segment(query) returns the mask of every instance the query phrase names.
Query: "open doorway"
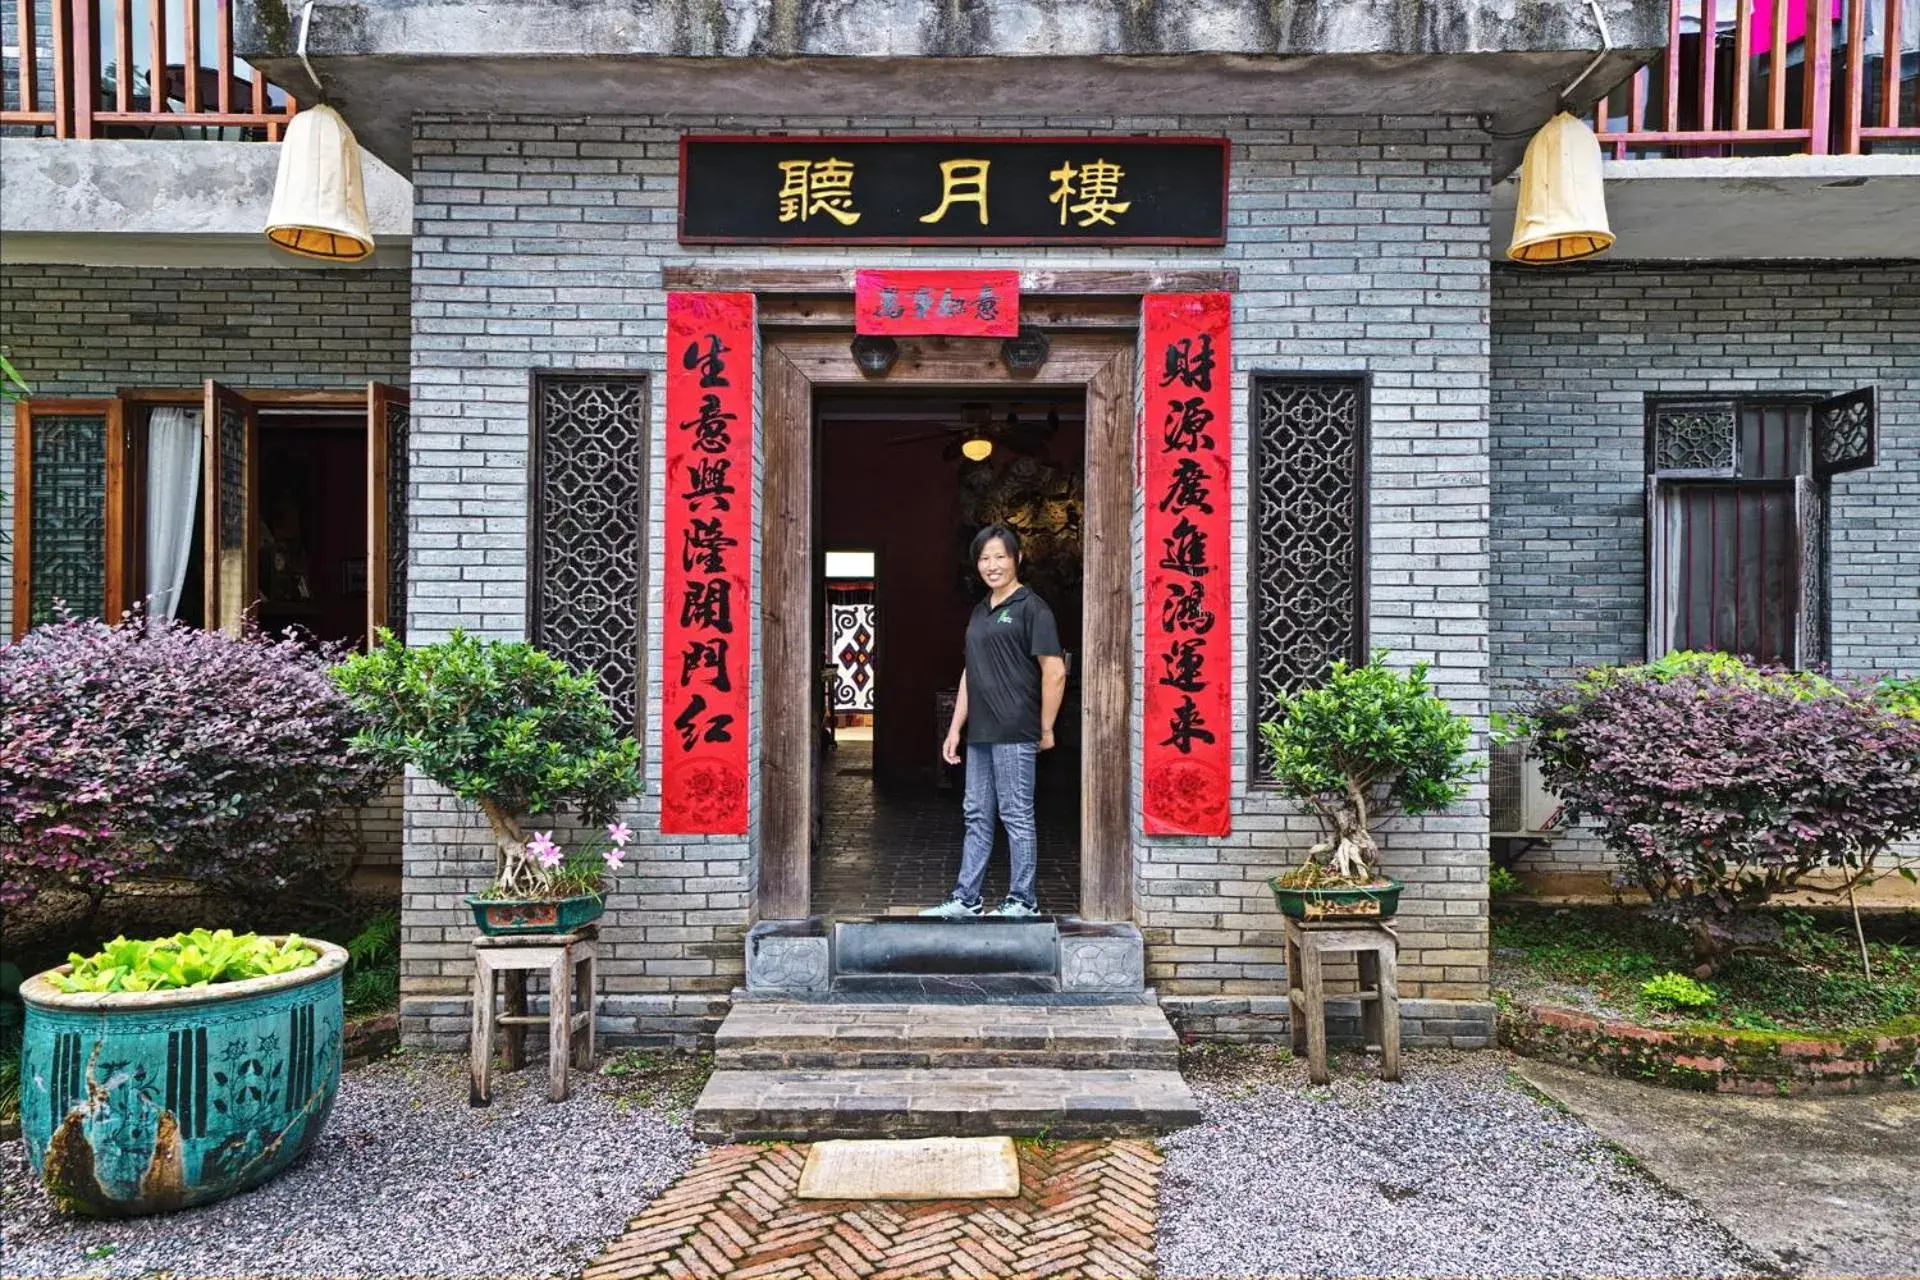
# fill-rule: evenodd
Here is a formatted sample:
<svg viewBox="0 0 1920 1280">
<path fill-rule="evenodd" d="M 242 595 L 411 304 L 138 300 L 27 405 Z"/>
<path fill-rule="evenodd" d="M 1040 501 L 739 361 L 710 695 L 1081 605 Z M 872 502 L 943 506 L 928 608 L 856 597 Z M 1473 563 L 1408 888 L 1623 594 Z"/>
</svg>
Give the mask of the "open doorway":
<svg viewBox="0 0 1920 1280">
<path fill-rule="evenodd" d="M 265 411 L 260 412 L 256 562 L 256 618 L 261 629 L 274 634 L 290 628 L 319 642 L 362 648 L 367 636 L 368 614 L 367 422 L 362 411 Z"/>
<path fill-rule="evenodd" d="M 985 592 L 968 547 L 978 529 L 997 522 L 1017 531 L 1024 545 L 1021 581 L 1052 608 L 1068 659 L 1068 686 L 1055 726 L 1056 746 L 1037 763 L 1038 897 L 1044 915 L 1077 914 L 1081 901 L 1081 640 L 1083 627 L 1086 427 L 1084 392 L 1002 387 L 920 393 L 836 392 L 819 396 L 814 403 L 816 652 L 821 662 L 819 759 L 814 772 L 818 821 L 812 871 L 814 912 L 836 918 L 908 914 L 943 900 L 952 887 L 962 851 L 964 768 L 944 765 L 939 751 L 956 697 L 967 621 Z M 1006 836 L 999 831 L 984 890 L 990 904 L 1005 896 L 1008 878 Z"/>
</svg>

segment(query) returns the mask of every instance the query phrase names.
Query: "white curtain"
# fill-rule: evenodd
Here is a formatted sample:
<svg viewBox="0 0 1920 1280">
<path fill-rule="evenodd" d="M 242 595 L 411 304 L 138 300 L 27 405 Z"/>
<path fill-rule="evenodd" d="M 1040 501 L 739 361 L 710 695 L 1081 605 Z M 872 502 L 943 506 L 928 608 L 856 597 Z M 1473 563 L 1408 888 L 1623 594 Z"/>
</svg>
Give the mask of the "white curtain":
<svg viewBox="0 0 1920 1280">
<path fill-rule="evenodd" d="M 203 413 L 200 409 L 166 406 L 153 409 L 148 423 L 147 504 L 146 526 L 148 606 L 149 616 L 173 618 L 178 606 L 191 551 L 198 532 L 193 518 L 200 485 Z"/>
</svg>

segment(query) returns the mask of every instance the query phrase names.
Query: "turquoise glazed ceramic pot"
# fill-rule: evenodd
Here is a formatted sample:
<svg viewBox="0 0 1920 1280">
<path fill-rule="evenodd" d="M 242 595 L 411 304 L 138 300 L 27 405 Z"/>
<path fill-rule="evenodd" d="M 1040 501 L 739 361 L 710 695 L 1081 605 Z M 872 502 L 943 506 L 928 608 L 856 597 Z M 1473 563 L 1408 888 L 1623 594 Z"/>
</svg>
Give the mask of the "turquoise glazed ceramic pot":
<svg viewBox="0 0 1920 1280">
<path fill-rule="evenodd" d="M 346 951 L 322 940 L 304 940 L 321 954 L 318 963 L 297 971 L 192 989 L 135 993 L 62 994 L 42 973 L 22 984 L 25 1024 L 21 1063 L 22 1134 L 32 1167 L 63 1209 L 92 1216 L 124 1216 L 167 1211 L 212 1202 L 269 1181 L 305 1152 L 323 1128 L 338 1091 Z"/>
<path fill-rule="evenodd" d="M 606 899 L 600 894 L 586 894 L 558 899 L 520 899 L 486 898 L 471 894 L 463 899 L 472 911 L 476 924 L 484 934 L 492 936 L 570 933 L 597 919 L 603 914 Z"/>
</svg>

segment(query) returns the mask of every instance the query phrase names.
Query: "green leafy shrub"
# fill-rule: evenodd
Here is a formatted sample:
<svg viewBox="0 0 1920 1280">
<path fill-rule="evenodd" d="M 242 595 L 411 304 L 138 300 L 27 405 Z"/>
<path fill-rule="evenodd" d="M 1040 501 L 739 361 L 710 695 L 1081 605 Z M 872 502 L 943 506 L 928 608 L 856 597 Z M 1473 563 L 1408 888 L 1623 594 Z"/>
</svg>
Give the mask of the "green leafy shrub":
<svg viewBox="0 0 1920 1280">
<path fill-rule="evenodd" d="M 1494 863 L 1490 869 L 1488 882 L 1489 896 L 1493 898 L 1500 898 L 1520 892 L 1523 887 L 1519 878 L 1509 869 Z"/>
<path fill-rule="evenodd" d="M 320 954 L 295 934 L 278 941 L 251 933 L 236 935 L 229 930 L 198 930 L 153 940 L 130 940 L 119 936 L 91 956 L 70 955 L 71 971 L 50 977 L 53 986 L 67 993 L 141 992 L 193 988 L 293 971 L 317 963 Z"/>
<path fill-rule="evenodd" d="M 586 822 L 610 823 L 619 804 L 640 793 L 637 743 L 620 731 L 610 708 L 591 676 L 574 674 L 561 662 L 523 642 L 481 641 L 458 631 L 441 643 L 409 649 L 383 629 L 371 650 L 335 667 L 334 679 L 369 725 L 352 742 L 393 769 L 411 766 L 483 810 L 496 845 L 496 877 L 490 893 L 506 897 L 556 897 L 574 885 L 565 857 L 544 831 L 529 842 L 521 825 L 526 817 L 573 807 Z"/>
<path fill-rule="evenodd" d="M 1673 972 L 1667 972 L 1642 984 L 1640 988 L 1640 996 L 1643 1002 L 1652 1008 L 1670 1011 L 1688 1011 L 1709 1008 L 1717 1002 L 1717 996 L 1713 989 L 1687 976 Z"/>
<path fill-rule="evenodd" d="M 1324 684 L 1281 701 L 1279 720 L 1259 725 L 1276 780 L 1286 793 L 1310 805 L 1320 818 L 1328 838 L 1308 851 L 1304 866 L 1280 879 L 1299 888 L 1329 881 L 1369 884 L 1377 875 L 1379 849 L 1373 829 L 1394 816 L 1431 813 L 1448 807 L 1462 797 L 1476 764 L 1468 754 L 1471 724 L 1426 687 L 1427 663 L 1417 663 L 1405 674 L 1387 668 L 1385 651 L 1377 651 L 1364 666 L 1336 662 Z"/>
</svg>

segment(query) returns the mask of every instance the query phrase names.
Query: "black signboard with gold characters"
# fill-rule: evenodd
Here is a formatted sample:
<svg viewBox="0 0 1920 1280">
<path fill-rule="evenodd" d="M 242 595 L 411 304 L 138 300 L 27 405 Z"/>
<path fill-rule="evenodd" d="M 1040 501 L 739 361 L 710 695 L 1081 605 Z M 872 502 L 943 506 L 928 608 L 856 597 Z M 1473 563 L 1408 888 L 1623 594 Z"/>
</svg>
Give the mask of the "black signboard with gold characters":
<svg viewBox="0 0 1920 1280">
<path fill-rule="evenodd" d="M 1156 137 L 778 137 L 756 136 L 684 136 L 681 151 L 679 240 L 689 243 L 1034 244 L 1058 243 L 1215 245 L 1224 243 L 1228 154 L 1225 139 Z"/>
</svg>

